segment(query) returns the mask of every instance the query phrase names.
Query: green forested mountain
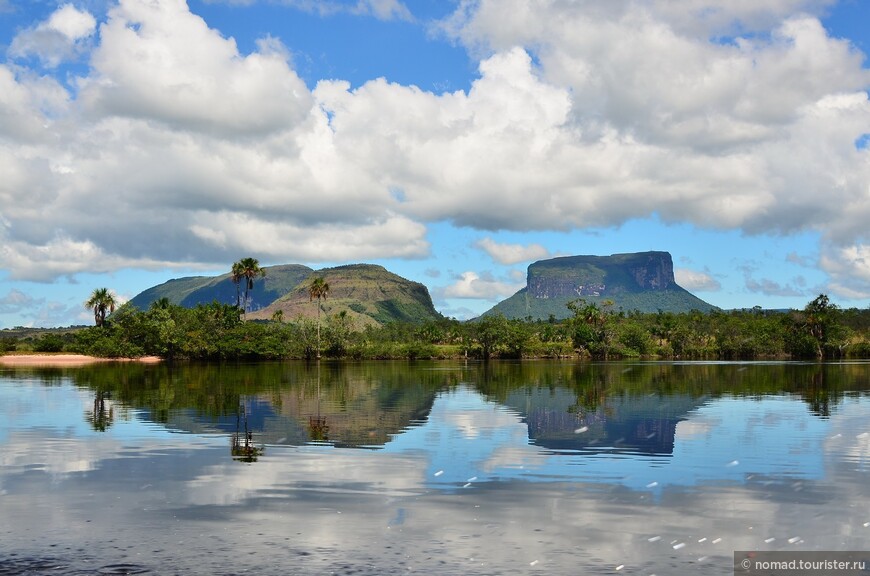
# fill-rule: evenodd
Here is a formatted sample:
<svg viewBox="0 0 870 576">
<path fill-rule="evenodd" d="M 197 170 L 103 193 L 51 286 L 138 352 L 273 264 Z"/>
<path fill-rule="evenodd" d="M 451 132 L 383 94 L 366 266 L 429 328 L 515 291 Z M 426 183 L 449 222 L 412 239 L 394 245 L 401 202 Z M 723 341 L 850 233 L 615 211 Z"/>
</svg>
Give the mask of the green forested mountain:
<svg viewBox="0 0 870 576">
<path fill-rule="evenodd" d="M 290 291 L 262 310 L 249 314 L 250 319 L 269 319 L 280 309 L 285 319 L 290 320 L 301 316 L 311 318 L 317 317 L 317 301 L 312 301 L 308 289 L 313 278 L 322 277 L 329 286 L 328 296 L 321 300 L 321 314 L 334 315 L 343 313 L 361 327 L 367 325 L 380 325 L 393 321 L 418 322 L 438 319 L 442 316 L 436 311 L 427 288 L 422 284 L 408 280 L 390 272 L 381 266 L 366 264 L 354 264 L 315 271 Z"/>
<path fill-rule="evenodd" d="M 237 304 L 237 285 L 232 282 L 230 272 L 216 277 L 188 277 L 171 280 L 143 291 L 132 299 L 131 303 L 140 309 L 147 309 L 153 302 L 165 297 L 172 303 L 191 308 L 199 304 L 206 304 L 216 301 L 223 304 Z M 265 267 L 266 277 L 255 279 L 254 288 L 249 292 L 250 310 L 257 310 L 265 307 L 294 288 L 314 271 L 310 268 L 302 265 L 291 264 Z M 239 288 L 244 292 L 244 281 Z"/>
<path fill-rule="evenodd" d="M 571 314 L 567 306 L 568 302 L 580 299 L 600 305 L 609 301 L 613 303 L 612 310 L 651 312 L 687 312 L 693 310 L 708 312 L 716 308 L 676 285 L 671 255 L 666 252 L 645 252 L 606 256 L 571 256 L 538 261 L 528 267 L 526 287 L 488 311 L 483 315 L 501 314 L 509 318 L 523 318 L 546 319 L 551 315 L 558 319 L 568 318 Z"/>
<path fill-rule="evenodd" d="M 330 286 L 328 296 L 321 301 L 321 314 L 332 315 L 343 313 L 360 326 L 384 324 L 393 321 L 417 322 L 442 318 L 435 309 L 427 288 L 422 284 L 408 280 L 390 272 L 381 266 L 365 264 L 355 264 L 319 270 L 300 265 L 286 265 L 266 267 L 266 277 L 254 279 L 254 287 L 251 291 L 248 320 L 271 319 L 277 310 L 281 310 L 285 321 L 301 317 L 315 318 L 317 314 L 317 303 L 311 301 L 308 289 L 312 280 L 321 276 Z M 190 277 L 171 280 L 163 284 L 147 289 L 132 299 L 131 303 L 144 311 L 155 301 L 165 297 L 172 303 L 189 308 L 215 301 L 224 304 L 236 304 L 237 289 L 229 273 L 215 277 Z M 244 293 L 244 280 L 240 288 Z"/>
</svg>

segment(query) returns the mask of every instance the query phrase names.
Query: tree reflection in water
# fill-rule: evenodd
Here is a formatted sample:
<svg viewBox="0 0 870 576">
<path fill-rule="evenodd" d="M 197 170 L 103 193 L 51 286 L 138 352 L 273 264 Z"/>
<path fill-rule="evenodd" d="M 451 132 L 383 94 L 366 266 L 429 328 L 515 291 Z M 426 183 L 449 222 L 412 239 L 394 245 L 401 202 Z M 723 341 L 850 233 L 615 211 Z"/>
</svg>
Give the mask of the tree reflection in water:
<svg viewBox="0 0 870 576">
<path fill-rule="evenodd" d="M 325 417 L 321 416 L 321 388 L 320 363 L 318 360 L 317 365 L 317 404 L 317 414 L 309 416 L 309 424 L 308 428 L 310 441 L 327 442 L 329 439 L 329 426 Z"/>
<path fill-rule="evenodd" d="M 107 405 L 106 400 L 111 398 L 110 392 L 100 390 L 96 391 L 93 406 L 93 411 L 85 411 L 85 418 L 95 431 L 104 432 L 114 423 L 114 410 L 111 402 Z"/>
<path fill-rule="evenodd" d="M 231 437 L 231 455 L 234 460 L 245 462 L 256 462 L 260 456 L 264 451 L 264 447 L 258 447 L 254 445 L 253 438 L 253 432 L 249 427 L 248 417 L 249 411 L 249 407 L 247 402 L 244 397 L 240 397 L 236 415 L 236 431 Z"/>
</svg>

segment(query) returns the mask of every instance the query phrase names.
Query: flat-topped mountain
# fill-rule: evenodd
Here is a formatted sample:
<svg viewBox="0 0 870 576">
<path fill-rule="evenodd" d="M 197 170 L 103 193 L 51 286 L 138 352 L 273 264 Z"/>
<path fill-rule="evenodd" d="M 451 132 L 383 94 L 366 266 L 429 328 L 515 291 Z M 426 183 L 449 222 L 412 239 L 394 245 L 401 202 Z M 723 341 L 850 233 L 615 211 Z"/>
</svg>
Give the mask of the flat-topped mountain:
<svg viewBox="0 0 870 576">
<path fill-rule="evenodd" d="M 715 308 L 682 288 L 675 282 L 672 258 L 668 252 L 653 251 L 605 256 L 568 256 L 539 261 L 528 266 L 526 287 L 488 311 L 486 315 L 500 313 L 509 318 L 531 318 L 546 319 L 552 314 L 557 320 L 571 315 L 566 303 L 579 299 L 600 304 L 608 300 L 613 302 L 613 310 L 649 312 L 687 312 L 693 310 L 708 312 Z"/>
</svg>

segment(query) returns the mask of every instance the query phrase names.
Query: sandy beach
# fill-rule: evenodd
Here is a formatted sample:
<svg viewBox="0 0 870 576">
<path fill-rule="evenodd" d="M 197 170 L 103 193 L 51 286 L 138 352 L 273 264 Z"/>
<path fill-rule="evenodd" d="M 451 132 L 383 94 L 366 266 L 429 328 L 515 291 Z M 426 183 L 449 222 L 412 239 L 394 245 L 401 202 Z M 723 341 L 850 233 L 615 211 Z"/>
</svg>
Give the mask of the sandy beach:
<svg viewBox="0 0 870 576">
<path fill-rule="evenodd" d="M 101 362 L 133 362 L 154 363 L 162 361 L 157 357 L 151 356 L 136 358 L 102 358 L 83 355 L 71 354 L 23 354 L 19 355 L 8 355 L 0 356 L 0 365 L 11 366 L 49 366 L 70 367 L 81 366 Z"/>
</svg>

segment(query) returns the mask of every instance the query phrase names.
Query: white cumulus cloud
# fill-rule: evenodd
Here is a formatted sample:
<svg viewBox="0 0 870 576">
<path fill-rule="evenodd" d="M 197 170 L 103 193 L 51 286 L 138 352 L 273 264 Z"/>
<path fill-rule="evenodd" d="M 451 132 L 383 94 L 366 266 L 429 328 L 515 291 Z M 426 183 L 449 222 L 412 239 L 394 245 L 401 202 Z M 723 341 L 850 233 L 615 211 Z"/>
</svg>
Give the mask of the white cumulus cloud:
<svg viewBox="0 0 870 576">
<path fill-rule="evenodd" d="M 50 15 L 48 19 L 32 27 L 19 32 L 10 44 L 9 52 L 13 57 L 20 58 L 32 55 L 38 57 L 47 67 L 56 67 L 62 62 L 78 55 L 84 47 L 83 42 L 94 34 L 96 27 L 96 20 L 88 11 L 78 9 L 71 4 L 64 4 Z"/>
<path fill-rule="evenodd" d="M 689 291 L 700 291 L 715 292 L 721 290 L 721 283 L 708 273 L 694 270 L 677 268 L 674 272 L 677 284 Z"/>
<path fill-rule="evenodd" d="M 529 245 L 497 243 L 488 236 L 475 243 L 475 246 L 483 250 L 494 260 L 500 264 L 509 265 L 537 260 L 549 257 L 550 253 L 545 247 L 539 244 L 531 244 Z"/>
<path fill-rule="evenodd" d="M 863 244 L 848 246 L 826 246 L 820 261 L 821 268 L 830 275 L 831 279 L 828 287 L 833 294 L 845 298 L 857 299 L 870 298 L 870 245 Z"/>
<path fill-rule="evenodd" d="M 0 314 L 7 314 L 20 312 L 39 305 L 43 303 L 44 299 L 35 298 L 24 293 L 16 289 L 11 289 L 6 295 L 0 298 Z"/>
<path fill-rule="evenodd" d="M 555 130 L 566 137 L 564 159 L 550 166 L 551 179 L 574 170 L 570 183 L 549 191 L 544 183 L 534 191 L 543 208 L 558 203 L 573 219 L 568 225 L 585 226 L 595 217 L 614 225 L 655 212 L 666 222 L 689 222 L 702 227 L 780 234 L 814 230 L 831 246 L 828 269 L 850 279 L 851 287 L 833 280 L 845 294 L 868 293 L 870 286 L 861 274 L 860 259 L 835 255 L 839 249 L 860 251 L 868 243 L 870 154 L 857 144 L 870 124 L 870 106 L 867 95 L 870 73 L 863 65 L 866 56 L 848 41 L 832 37 L 817 18 L 832 2 L 828 0 L 767 0 L 725 3 L 702 0 L 685 2 L 618 0 L 607 3 L 515 0 L 463 1 L 442 29 L 479 54 L 503 54 L 522 46 L 535 55 L 539 82 L 570 91 L 570 117 Z"/>
<path fill-rule="evenodd" d="M 525 283 L 515 283 L 497 279 L 488 273 L 479 274 L 472 271 L 466 271 L 461 274 L 455 283 L 445 288 L 442 294 L 448 298 L 461 298 L 495 300 L 502 299 L 512 295 L 524 287 Z"/>
<path fill-rule="evenodd" d="M 241 52 L 235 40 L 190 11 L 185 0 L 119 0 L 102 23 L 69 3 L 14 38 L 9 53 L 57 62 L 88 49 L 91 58 L 78 77 L 59 81 L 21 62 L 0 66 L 0 228 L 5 248 L 4 268 L 11 277 L 46 280 L 91 269 L 226 262 L 245 250 L 284 261 L 425 256 L 429 251 L 425 226 L 439 221 L 486 231 L 566 230 L 615 226 L 654 215 L 664 222 L 779 236 L 810 231 L 820 236 L 821 265 L 843 297 L 870 293 L 865 264 L 870 216 L 870 150 L 857 145 L 870 127 L 870 71 L 864 68 L 865 55 L 848 41 L 832 37 L 817 18 L 831 2 L 824 0 L 663 1 L 462 0 L 441 29 L 479 58 L 479 75 L 466 91 L 436 93 L 376 78 L 355 87 L 340 79 L 322 79 L 310 90 L 292 67 L 293 40 L 264 35 L 249 54 Z M 540 245 L 509 245 L 489 240 L 478 245 L 500 264 L 548 256 Z M 381 18 L 407 18 L 407 6 L 397 0 L 363 0 L 342 5 Z M 464 276 L 452 289 L 455 294 L 511 294 L 501 281 Z M 50 32 L 68 51 L 52 52 L 36 33 Z"/>
<path fill-rule="evenodd" d="M 81 81 L 80 102 L 91 114 L 97 116 L 113 115 L 158 121 L 177 130 L 214 132 L 220 135 L 239 138 L 279 131 L 293 126 L 307 117 L 312 104 L 310 93 L 271 40 L 266 51 L 241 56 L 234 40 L 224 37 L 191 12 L 183 0 L 147 2 L 140 0 L 122 0 L 110 13 L 108 21 L 100 27 L 100 44 L 92 56 L 92 73 Z"/>
</svg>

